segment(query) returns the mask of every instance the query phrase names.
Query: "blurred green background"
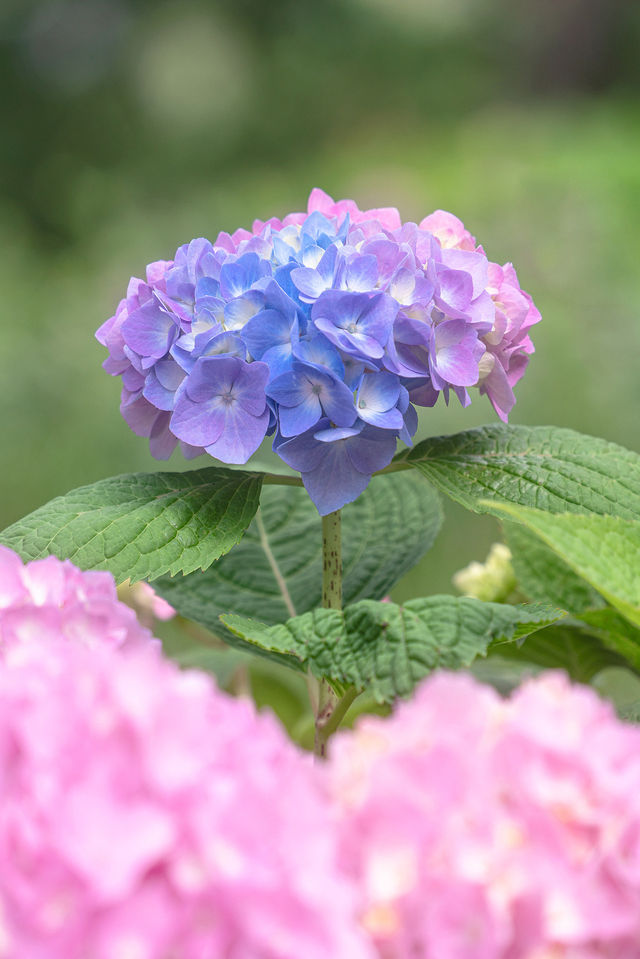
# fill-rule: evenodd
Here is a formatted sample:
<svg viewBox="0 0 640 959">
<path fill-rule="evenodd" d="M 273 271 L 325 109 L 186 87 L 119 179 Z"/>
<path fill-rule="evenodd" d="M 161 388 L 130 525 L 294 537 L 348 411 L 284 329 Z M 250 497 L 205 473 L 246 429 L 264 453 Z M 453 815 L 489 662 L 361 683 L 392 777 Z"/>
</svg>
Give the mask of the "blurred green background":
<svg viewBox="0 0 640 959">
<path fill-rule="evenodd" d="M 0 351 L 0 388 L 4 456 L 0 479 L 0 528 L 54 496 L 110 474 L 160 468 L 118 414 L 119 382 L 99 369 L 105 353 L 92 334 L 115 309 L 131 275 L 142 275 L 146 262 L 169 257 L 184 241 L 304 207 L 311 186 L 356 199 L 360 206 L 397 205 L 405 219 L 419 219 L 437 207 L 459 214 L 494 261 L 512 260 L 544 316 L 534 333 L 537 352 L 518 391 L 512 423 L 565 425 L 639 449 L 640 357 L 640 5 L 619 0 L 542 0 L 521 4 L 500 0 L 184 0 L 2 0 L 0 11 L 2 150 L 0 156 L 0 285 L 4 315 Z M 396 591 L 397 598 L 451 589 L 451 573 L 472 558 L 481 558 L 498 532 L 494 521 L 468 516 L 447 504 L 447 522 L 436 549 Z M 422 416 L 419 436 L 451 432 L 496 420 L 487 399 L 477 397 L 470 410 L 440 406 Z M 177 454 L 167 468 L 185 468 Z"/>
</svg>

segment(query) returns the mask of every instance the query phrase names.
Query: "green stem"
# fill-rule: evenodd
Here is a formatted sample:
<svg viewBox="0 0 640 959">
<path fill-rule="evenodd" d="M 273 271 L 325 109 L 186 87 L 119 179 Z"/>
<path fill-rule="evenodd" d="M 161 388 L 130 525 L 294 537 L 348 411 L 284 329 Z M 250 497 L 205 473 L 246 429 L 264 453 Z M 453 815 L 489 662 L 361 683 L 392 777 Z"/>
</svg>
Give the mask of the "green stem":
<svg viewBox="0 0 640 959">
<path fill-rule="evenodd" d="M 402 460 L 394 460 L 387 466 L 382 469 L 377 471 L 372 474 L 374 477 L 377 476 L 400 471 L 404 471 L 415 468 L 410 463 Z"/>
<path fill-rule="evenodd" d="M 342 562 L 341 539 L 341 512 L 339 510 L 322 517 L 323 580 L 322 603 L 323 608 L 340 610 L 342 606 Z"/>
<path fill-rule="evenodd" d="M 279 474 L 265 473 L 263 479 L 263 485 L 303 486 L 302 480 L 298 477 L 294 476 Z M 405 471 L 413 468 L 412 464 L 406 461 L 400 459 L 396 459 L 384 468 L 373 473 L 373 477 L 377 476 L 400 471 Z"/>
<path fill-rule="evenodd" d="M 303 484 L 300 477 L 277 474 L 265 473 L 263 479 L 263 485 L 276 485 L 297 486 L 301 487 Z"/>
<path fill-rule="evenodd" d="M 358 690 L 354 687 L 349 688 L 342 697 L 338 698 L 333 690 L 326 684 L 331 694 L 331 698 L 327 697 L 324 703 L 320 705 L 316 719 L 314 752 L 317 758 L 325 758 L 327 742 L 332 734 L 336 731 L 350 707 L 359 694 Z"/>
<path fill-rule="evenodd" d="M 341 514 L 339 510 L 322 517 L 322 554 L 323 558 L 322 601 L 323 608 L 341 610 L 342 606 L 342 562 L 341 539 Z M 340 720 L 340 715 L 334 727 L 332 720 L 338 706 L 338 697 L 325 678 L 319 683 L 316 712 L 314 753 L 317 757 L 322 758 L 326 755 L 326 744 L 329 736 Z"/>
<path fill-rule="evenodd" d="M 316 759 L 324 759 L 326 756 L 326 747 L 329 734 L 326 731 L 338 702 L 338 697 L 326 679 L 322 679 L 319 684 L 318 689 L 318 702 L 315 720 L 314 752 Z"/>
</svg>

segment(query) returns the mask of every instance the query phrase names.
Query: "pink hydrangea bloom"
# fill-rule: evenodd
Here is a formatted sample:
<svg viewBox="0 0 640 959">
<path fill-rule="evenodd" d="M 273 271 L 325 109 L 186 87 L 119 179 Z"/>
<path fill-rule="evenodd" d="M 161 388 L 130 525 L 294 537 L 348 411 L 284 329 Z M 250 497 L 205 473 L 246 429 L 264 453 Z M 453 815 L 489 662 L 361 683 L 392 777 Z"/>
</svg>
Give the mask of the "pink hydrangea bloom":
<svg viewBox="0 0 640 959">
<path fill-rule="evenodd" d="M 572 686 L 563 675 L 552 673 L 524 685 L 508 702 L 466 676 L 440 674 L 421 687 L 412 702 L 400 705 L 391 719 L 362 719 L 353 734 L 340 734 L 332 744 L 329 769 L 331 793 L 341 819 L 343 865 L 359 883 L 361 919 L 383 959 L 406 959 L 410 956 L 471 959 L 638 959 L 640 939 L 640 729 L 619 722 L 610 707 L 585 687 Z"/>
<path fill-rule="evenodd" d="M 502 266 L 490 261 L 487 288 L 495 305 L 495 318 L 491 330 L 480 337 L 486 351 L 480 362 L 479 393 L 487 395 L 499 417 L 506 422 L 515 402 L 513 387 L 522 377 L 526 369 L 529 357 L 535 350 L 528 331 L 535 324 L 540 321 L 541 316 L 530 295 L 520 288 L 516 272 L 511 262 Z M 431 231 L 444 248 L 484 252 L 481 246 L 477 246 L 475 238 L 453 214 L 439 210 L 421 220 L 420 228 Z"/>
<path fill-rule="evenodd" d="M 402 223 L 399 211 L 395 208 L 376 208 L 362 211 L 353 200 L 346 199 L 335 202 L 331 197 L 319 188 L 314 188 L 310 194 L 308 202 L 308 214 L 318 211 L 329 218 L 337 217 L 341 219 L 348 213 L 351 223 L 358 224 L 374 220 L 382 228 L 388 230 L 396 230 L 401 228 Z"/>
<path fill-rule="evenodd" d="M 0 674 L 0 781 L 3 785 L 0 824 L 0 955 L 5 959 L 297 959 L 371 959 L 371 951 L 353 919 L 354 892 L 337 868 L 335 834 L 318 780 L 319 771 L 290 742 L 271 715 L 258 715 L 249 700 L 235 700 L 216 690 L 205 674 L 180 671 L 151 648 L 115 652 L 108 647 L 33 643 L 10 647 Z"/>
<path fill-rule="evenodd" d="M 421 229 L 431 232 L 439 241 L 443 248 L 454 248 L 471 251 L 475 251 L 476 247 L 475 239 L 458 217 L 446 211 L 438 210 L 423 219 L 419 225 Z"/>
<path fill-rule="evenodd" d="M 172 618 L 176 615 L 176 611 L 169 603 L 156 593 L 154 589 L 148 583 L 140 582 L 134 585 L 134 589 L 137 593 L 139 597 L 138 602 L 142 608 L 148 609 L 153 618 L 162 621 L 166 621 Z"/>
<path fill-rule="evenodd" d="M 176 611 L 172 606 L 156 593 L 152 586 L 142 580 L 132 584 L 127 580 L 118 587 L 118 597 L 134 610 L 139 621 L 145 626 L 152 628 L 155 621 L 166 621 L 175 617 Z"/>
<path fill-rule="evenodd" d="M 495 321 L 492 330 L 482 337 L 487 352 L 480 362 L 479 392 L 487 395 L 498 415 L 505 423 L 515 402 L 513 387 L 522 377 L 526 369 L 529 356 L 536 351 L 528 332 L 531 326 L 540 321 L 541 316 L 530 295 L 520 288 L 516 272 L 512 264 L 508 263 L 502 267 L 494 263 L 489 263 L 489 291 L 496 306 Z"/>
<path fill-rule="evenodd" d="M 155 644 L 150 632 L 140 625 L 133 610 L 118 600 L 114 579 L 109 573 L 92 571 L 83 572 L 68 561 L 62 561 L 52 556 L 25 564 L 13 550 L 0 546 L 0 657 L 12 645 L 37 639 L 54 641 L 61 637 L 92 646 L 106 644 L 114 647 Z"/>
</svg>

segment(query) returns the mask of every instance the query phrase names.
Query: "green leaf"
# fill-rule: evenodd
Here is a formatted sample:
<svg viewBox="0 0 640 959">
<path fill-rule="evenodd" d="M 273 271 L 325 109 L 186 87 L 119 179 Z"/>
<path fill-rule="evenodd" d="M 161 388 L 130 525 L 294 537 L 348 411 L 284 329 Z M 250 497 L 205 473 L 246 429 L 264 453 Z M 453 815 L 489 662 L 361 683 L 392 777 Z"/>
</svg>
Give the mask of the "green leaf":
<svg viewBox="0 0 640 959">
<path fill-rule="evenodd" d="M 237 649 L 231 649 L 221 645 L 220 647 L 190 646 L 178 651 L 177 650 L 165 651 L 168 656 L 185 669 L 195 669 L 210 673 L 215 676 L 219 686 L 226 687 L 236 670 L 247 663 L 248 658 Z"/>
<path fill-rule="evenodd" d="M 640 722 L 640 680 L 637 676 L 625 669 L 613 667 L 605 669 L 593 678 L 592 684 L 600 694 L 612 702 L 621 718 L 634 723 Z"/>
<path fill-rule="evenodd" d="M 615 610 L 610 607 L 601 609 L 587 610 L 579 614 L 579 619 L 587 625 L 589 632 L 598 637 L 604 645 L 613 650 L 626 660 L 633 669 L 640 673 L 640 629 L 635 627 Z"/>
<path fill-rule="evenodd" d="M 575 615 L 587 610 L 603 607 L 605 603 L 600 594 L 579 576 L 550 548 L 541 541 L 539 537 L 525 527 L 514 523 L 504 522 L 503 526 L 506 542 L 512 554 L 512 563 L 518 584 L 522 591 L 530 600 L 540 602 L 549 602 Z"/>
<path fill-rule="evenodd" d="M 437 668 L 455 669 L 469 665 L 477 656 L 485 654 L 490 643 L 495 640 L 515 640 L 560 618 L 564 614 L 549 607 L 504 605 L 448 596 L 434 596 L 407 602 L 404 606 L 365 600 L 342 610 L 316 609 L 280 625 L 270 626 L 238 616 L 226 615 L 222 620 L 241 642 L 266 655 L 282 657 L 294 667 L 305 669 L 339 687 L 354 686 L 358 689 L 367 688 L 378 702 L 390 702 L 400 696 L 408 696 L 418 682 Z"/>
<path fill-rule="evenodd" d="M 547 669 L 563 669 L 576 681 L 588 683 L 595 674 L 608 666 L 626 666 L 625 660 L 610 649 L 598 638 L 584 630 L 562 624 L 543 629 L 526 638 L 523 643 L 496 643 L 490 651 L 487 663 L 491 662 L 494 655 L 501 661 L 507 660 L 525 667 L 530 664 Z"/>
<path fill-rule="evenodd" d="M 497 654 L 489 654 L 486 659 L 476 659 L 469 668 L 470 673 L 479 681 L 491 685 L 503 696 L 508 696 L 524 681 L 539 673 L 542 668 L 530 662 L 504 658 Z"/>
<path fill-rule="evenodd" d="M 264 486 L 258 515 L 240 545 L 203 574 L 159 580 L 154 587 L 182 614 L 228 639 L 220 626 L 219 615 L 229 611 L 256 617 L 270 625 L 317 607 L 321 601 L 321 520 L 305 489 L 293 487 Z M 343 543 L 343 595 L 345 604 L 365 598 L 382 598 L 431 546 L 443 521 L 439 495 L 415 474 L 399 473 L 375 478 L 364 493 L 342 511 Z"/>
<path fill-rule="evenodd" d="M 597 638 L 602 646 L 616 653 L 630 664 L 633 669 L 640 672 L 640 631 L 614 609 L 606 605 L 601 595 L 574 571 L 548 546 L 534 533 L 524 526 L 509 522 L 503 523 L 507 543 L 511 550 L 513 564 L 520 587 L 531 600 L 540 602 L 547 601 L 570 612 L 588 627 L 588 633 Z M 542 665 L 569 667 L 569 662 L 576 662 L 573 654 L 559 661 L 544 655 Z M 543 644 L 546 633 L 538 633 L 535 638 L 525 644 L 524 654 L 531 642 Z M 585 631 L 576 634 L 576 643 L 585 642 Z M 575 678 L 580 678 L 585 674 L 582 670 Z M 602 661 L 601 668 L 608 664 Z"/>
<path fill-rule="evenodd" d="M 450 436 L 430 438 L 396 458 L 396 462 L 406 462 L 417 469 L 440 490 L 465 507 L 476 512 L 494 512 L 493 501 L 506 502 L 537 508 L 552 513 L 565 512 L 594 513 L 632 519 L 640 518 L 640 455 L 608 442 L 559 427 L 487 426 Z"/>
<path fill-rule="evenodd" d="M 189 573 L 197 569 L 204 569 L 238 544 L 258 507 L 263 474 L 213 468 L 191 471 L 128 474 L 107 479 L 72 491 L 49 502 L 5 530 L 0 537 L 0 542 L 18 552 L 25 561 L 52 555 L 71 560 L 82 569 L 109 570 L 119 582 L 128 578 L 152 580 L 166 573 Z"/>
<path fill-rule="evenodd" d="M 538 510 L 505 504 L 493 504 L 494 510 L 523 524 L 541 539 L 572 569 L 602 595 L 613 606 L 635 626 L 640 626 L 640 523 L 611 516 L 583 515 L 573 513 L 551 514 Z"/>
<path fill-rule="evenodd" d="M 623 720 L 631 723 L 640 724 L 640 699 L 622 706 L 616 707 L 619 717 Z"/>
</svg>

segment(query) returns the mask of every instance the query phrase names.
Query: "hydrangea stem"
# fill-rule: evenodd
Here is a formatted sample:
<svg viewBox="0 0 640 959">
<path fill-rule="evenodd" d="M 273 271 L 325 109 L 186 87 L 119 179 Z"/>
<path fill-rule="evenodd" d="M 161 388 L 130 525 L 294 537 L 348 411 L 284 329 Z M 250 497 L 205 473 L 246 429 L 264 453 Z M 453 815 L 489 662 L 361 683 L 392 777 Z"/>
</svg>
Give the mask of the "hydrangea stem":
<svg viewBox="0 0 640 959">
<path fill-rule="evenodd" d="M 323 588 L 322 593 L 322 608 L 340 610 L 342 606 L 342 561 L 341 538 L 341 514 L 339 510 L 322 517 Z M 339 702 L 337 695 L 328 682 L 323 679 L 319 685 L 316 710 L 314 753 L 321 758 L 325 756 L 328 737 L 337 725 L 334 718 Z M 338 718 L 338 722 L 346 710 Z"/>
<path fill-rule="evenodd" d="M 341 511 L 339 510 L 322 517 L 323 580 L 322 603 L 323 608 L 332 609 L 342 609 L 342 561 L 341 538 Z"/>
<path fill-rule="evenodd" d="M 347 689 L 343 696 L 339 697 L 324 679 L 320 686 L 320 696 L 318 713 L 316 717 L 314 752 L 317 758 L 324 759 L 329 738 L 336 731 L 359 692 L 354 686 Z"/>
</svg>

